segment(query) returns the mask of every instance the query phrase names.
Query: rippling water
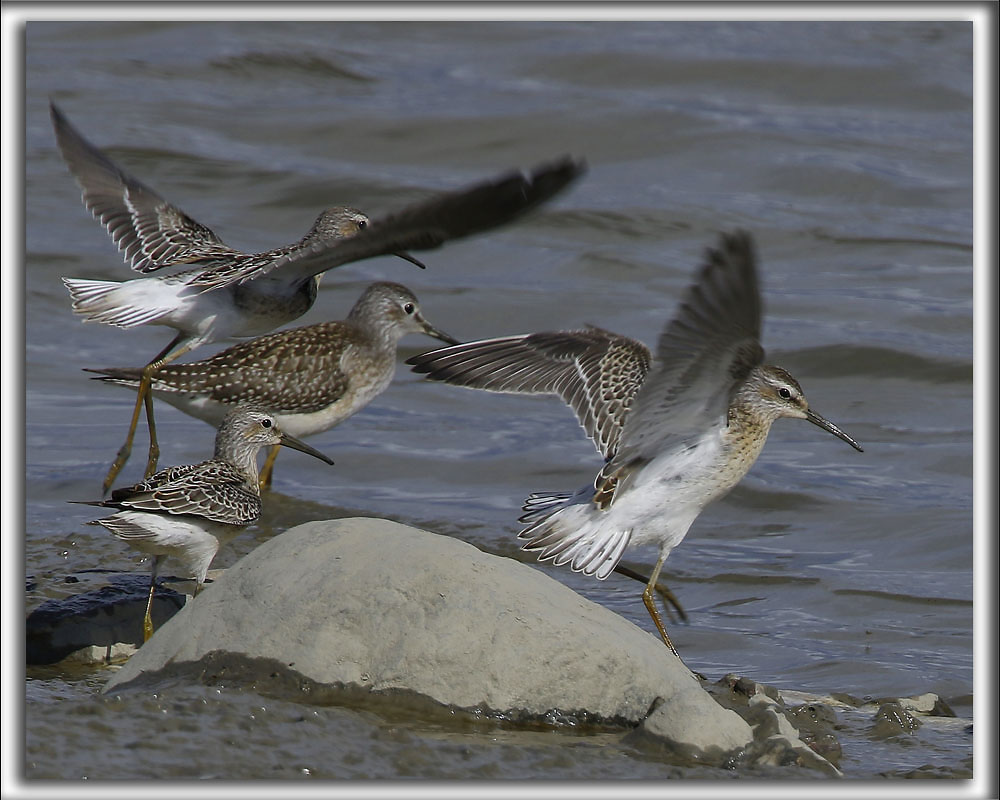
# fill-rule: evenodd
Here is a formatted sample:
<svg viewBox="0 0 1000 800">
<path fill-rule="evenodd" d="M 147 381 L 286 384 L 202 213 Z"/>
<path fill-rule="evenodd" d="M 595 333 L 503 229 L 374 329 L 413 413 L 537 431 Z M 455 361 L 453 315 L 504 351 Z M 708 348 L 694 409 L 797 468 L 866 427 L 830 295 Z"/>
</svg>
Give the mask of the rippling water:
<svg viewBox="0 0 1000 800">
<path fill-rule="evenodd" d="M 341 318 L 367 283 L 381 278 L 404 282 L 417 293 L 431 322 L 461 339 L 596 324 L 653 344 L 704 250 L 721 228 L 746 227 L 757 236 L 766 306 L 764 346 L 801 381 L 814 407 L 864 444 L 864 455 L 805 423 L 779 421 L 757 466 L 732 494 L 706 511 L 666 564 L 665 575 L 692 618 L 671 632 L 688 665 L 714 678 L 732 670 L 784 689 L 869 696 L 939 693 L 965 718 L 972 714 L 972 26 L 954 23 L 29 23 L 26 36 L 26 463 L 25 573 L 30 579 L 26 610 L 59 593 L 66 574 L 92 567 L 145 572 L 146 565 L 104 531 L 83 525 L 93 514 L 65 501 L 94 498 L 127 423 L 132 394 L 88 381 L 79 368 L 142 364 L 169 341 L 168 329 L 124 331 L 81 324 L 71 313 L 59 276 L 124 279 L 128 273 L 103 231 L 90 219 L 54 145 L 46 104 L 53 97 L 81 130 L 145 181 L 236 247 L 259 250 L 296 240 L 324 206 L 349 203 L 376 214 L 439 190 L 568 152 L 588 158 L 590 173 L 568 195 L 517 226 L 426 254 L 426 273 L 390 258 L 349 265 L 325 277 L 316 307 L 296 325 Z M 693 775 L 642 756 L 613 735 L 464 729 L 406 715 L 268 701 L 247 690 L 173 685 L 154 695 L 99 698 L 106 670 L 29 669 L 25 710 L 27 777 L 659 777 Z M 530 490 L 572 490 L 592 477 L 600 462 L 567 408 L 555 399 L 498 396 L 421 383 L 401 367 L 395 384 L 362 413 L 310 442 L 337 460 L 329 472 L 305 456 L 284 455 L 261 522 L 222 551 L 214 566 L 227 566 L 260 542 L 304 520 L 358 514 L 384 516 L 461 538 L 486 550 L 527 561 L 515 541 L 519 503 Z M 949 770 L 970 766 L 971 735 L 935 738 L 925 731 L 909 742 L 870 747 L 860 735 L 845 733 L 845 772 L 854 776 L 901 774 L 927 763 Z M 204 459 L 214 432 L 165 405 L 158 412 L 164 465 Z M 564 570 L 540 566 L 584 595 L 651 629 L 633 581 L 597 582 Z M 410 337 L 401 357 L 434 346 Z M 120 480 L 140 475 L 140 454 Z M 629 560 L 649 568 L 653 552 Z"/>
</svg>

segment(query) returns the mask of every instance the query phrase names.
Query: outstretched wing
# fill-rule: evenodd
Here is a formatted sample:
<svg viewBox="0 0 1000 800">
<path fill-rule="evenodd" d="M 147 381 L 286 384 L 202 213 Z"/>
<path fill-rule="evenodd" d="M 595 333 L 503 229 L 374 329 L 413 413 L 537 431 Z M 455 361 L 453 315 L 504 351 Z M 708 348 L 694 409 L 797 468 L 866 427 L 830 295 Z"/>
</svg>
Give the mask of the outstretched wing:
<svg viewBox="0 0 1000 800">
<path fill-rule="evenodd" d="M 204 291 L 253 279 L 279 268 L 301 277 L 312 276 L 344 264 L 376 256 L 436 248 L 445 242 L 488 230 L 512 221 L 554 196 L 586 171 L 584 162 L 566 157 L 555 162 L 539 165 L 528 174 L 512 172 L 467 188 L 441 194 L 370 222 L 366 227 L 351 237 L 313 241 L 278 254 L 273 259 L 258 259 L 205 273 L 194 282 Z"/>
<path fill-rule="evenodd" d="M 137 272 L 146 273 L 175 264 L 210 264 L 217 259 L 227 259 L 241 254 L 226 245 L 208 228 L 197 222 L 118 166 L 100 150 L 84 138 L 54 104 L 50 104 L 51 117 L 58 145 L 67 164 L 82 189 L 82 199 L 85 205 L 107 230 L 128 265 Z"/>
<path fill-rule="evenodd" d="M 708 250 L 695 282 L 687 291 L 676 315 L 666 326 L 659 339 L 656 358 L 626 421 L 618 453 L 605 469 L 607 476 L 632 462 L 648 460 L 663 450 L 665 441 L 672 438 L 694 436 L 707 429 L 727 411 L 734 393 L 753 368 L 762 362 L 764 353 L 759 342 L 762 306 L 757 280 L 754 244 L 750 233 L 739 231 L 721 235 L 716 246 Z"/>
<path fill-rule="evenodd" d="M 582 331 L 547 332 L 478 341 L 432 351 L 406 360 L 415 372 L 425 374 L 432 380 L 498 392 L 557 394 L 574 410 L 580 423 L 606 459 L 616 452 L 624 423 L 634 398 L 646 375 L 650 362 L 650 353 L 643 343 L 592 326 Z"/>
</svg>

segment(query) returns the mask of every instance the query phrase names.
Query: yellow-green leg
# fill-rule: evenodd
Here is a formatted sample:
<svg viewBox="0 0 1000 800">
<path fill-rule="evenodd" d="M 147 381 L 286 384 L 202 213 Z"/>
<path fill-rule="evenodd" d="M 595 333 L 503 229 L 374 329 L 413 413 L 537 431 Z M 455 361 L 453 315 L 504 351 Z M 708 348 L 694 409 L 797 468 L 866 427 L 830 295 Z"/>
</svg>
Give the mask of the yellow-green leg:
<svg viewBox="0 0 1000 800">
<path fill-rule="evenodd" d="M 272 445 L 259 476 L 259 488 L 262 490 L 270 488 L 272 481 L 273 469 L 276 458 L 280 449 L 280 445 Z"/>
<path fill-rule="evenodd" d="M 127 437 L 110 468 L 103 483 L 103 494 L 107 494 L 117 476 L 129 458 L 141 410 L 145 407 L 150 435 L 150 447 L 145 476 L 148 477 L 154 473 L 159 453 L 152 410 L 151 379 L 153 374 L 163 366 L 189 351 L 192 346 L 191 342 L 171 353 L 178 344 L 187 337 L 184 333 L 179 335 L 152 361 L 143 368 L 137 393 L 137 397 Z"/>
<path fill-rule="evenodd" d="M 654 602 L 653 593 L 660 572 L 665 559 L 662 555 L 658 560 L 655 566 L 645 589 L 642 594 L 642 598 L 645 605 L 664 642 L 674 655 L 679 658 L 677 651 L 673 645 L 666 631 Z"/>
<path fill-rule="evenodd" d="M 119 450 L 102 484 L 102 489 L 104 496 L 108 493 L 115 479 L 127 461 L 131 452 L 132 444 L 140 413 L 143 407 L 148 381 L 145 368 L 140 381 L 137 400 L 132 417 L 128 434 L 124 443 Z"/>
<path fill-rule="evenodd" d="M 161 558 L 160 556 L 154 556 L 153 565 L 147 602 L 143 624 L 143 643 L 147 642 L 152 636 L 154 631 L 151 615 L 151 610 L 155 591 L 157 571 Z"/>
<path fill-rule="evenodd" d="M 153 397 L 150 389 L 148 387 L 144 400 L 149 438 L 149 448 L 146 469 L 143 478 L 148 479 L 155 473 L 159 455 L 159 450 L 153 411 Z"/>
<path fill-rule="evenodd" d="M 155 589 L 155 582 L 151 582 L 145 614 L 143 622 L 143 641 L 146 642 L 152 637 L 154 630 L 151 615 L 151 610 Z"/>
<path fill-rule="evenodd" d="M 688 618 L 684 609 L 672 591 L 662 581 L 655 584 L 654 590 L 659 593 L 664 602 L 664 608 L 673 622 L 673 615 L 671 611 L 671 605 L 681 621 L 687 622 Z M 620 564 L 615 567 L 614 571 L 624 576 L 645 584 L 649 583 L 649 577 Z"/>
</svg>

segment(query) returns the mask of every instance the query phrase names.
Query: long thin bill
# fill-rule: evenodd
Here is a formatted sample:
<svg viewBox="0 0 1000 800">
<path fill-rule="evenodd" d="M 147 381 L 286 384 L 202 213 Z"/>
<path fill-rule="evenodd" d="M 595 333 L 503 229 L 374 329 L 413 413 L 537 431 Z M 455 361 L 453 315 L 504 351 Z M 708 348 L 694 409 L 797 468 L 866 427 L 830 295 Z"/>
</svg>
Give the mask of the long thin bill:
<svg viewBox="0 0 1000 800">
<path fill-rule="evenodd" d="M 861 446 L 851 437 L 845 433 L 835 425 L 817 413 L 810 409 L 806 411 L 806 419 L 816 425 L 846 442 L 860 452 L 864 452 Z"/>
<path fill-rule="evenodd" d="M 447 334 L 435 328 L 426 322 L 426 320 L 421 320 L 423 325 L 423 332 L 430 336 L 438 339 L 452 345 L 458 345 L 463 343 L 448 334 Z"/>
<path fill-rule="evenodd" d="M 408 252 L 402 251 L 392 254 L 413 264 L 422 269 L 426 269 L 426 266 L 419 260 Z"/>
<path fill-rule="evenodd" d="M 314 448 L 294 437 L 286 433 L 282 433 L 280 439 L 280 444 L 310 455 L 328 464 L 333 465 L 333 460 Z"/>
</svg>

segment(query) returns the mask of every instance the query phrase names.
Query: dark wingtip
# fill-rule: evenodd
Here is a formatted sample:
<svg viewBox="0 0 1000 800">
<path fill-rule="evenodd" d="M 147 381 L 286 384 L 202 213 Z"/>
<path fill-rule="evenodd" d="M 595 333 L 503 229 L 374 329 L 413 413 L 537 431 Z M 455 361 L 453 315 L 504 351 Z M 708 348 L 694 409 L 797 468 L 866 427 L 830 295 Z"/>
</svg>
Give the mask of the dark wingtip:
<svg viewBox="0 0 1000 800">
<path fill-rule="evenodd" d="M 721 262 L 730 257 L 739 257 L 751 261 L 756 261 L 756 249 L 753 235 L 749 230 L 737 228 L 733 230 L 719 233 L 717 244 L 706 248 L 706 259 L 710 262 Z"/>
<path fill-rule="evenodd" d="M 589 167 L 585 158 L 567 154 L 556 158 L 548 162 L 545 162 L 536 167 L 532 172 L 562 172 L 574 178 L 581 176 L 586 173 Z"/>
<path fill-rule="evenodd" d="M 529 171 L 528 179 L 540 194 L 538 201 L 545 200 L 561 191 L 571 183 L 578 179 L 587 172 L 588 166 L 585 158 L 566 155 L 559 158 L 538 165 Z"/>
<path fill-rule="evenodd" d="M 405 362 L 409 365 L 411 365 L 411 371 L 416 374 L 426 376 L 426 379 L 431 380 L 440 380 L 433 373 L 433 367 L 424 362 L 418 362 L 412 359 Z"/>
<path fill-rule="evenodd" d="M 49 100 L 50 118 L 54 125 L 58 126 L 67 124 L 67 118 L 62 110 L 50 96 Z"/>
<path fill-rule="evenodd" d="M 50 110 L 50 119 L 59 144 L 61 149 L 63 140 L 68 136 L 79 136 L 79 134 L 73 127 L 66 116 L 55 102 L 50 98 L 49 102 Z"/>
<path fill-rule="evenodd" d="M 589 171 L 589 165 L 584 157 L 565 156 L 564 160 L 568 163 L 568 167 L 575 178 L 581 177 Z"/>
<path fill-rule="evenodd" d="M 432 372 L 434 368 L 431 362 L 435 359 L 437 355 L 449 349 L 450 348 L 439 348 L 410 357 L 403 362 L 407 365 L 411 367 L 411 371 L 418 374 L 428 374 Z M 454 341 L 453 345 L 459 345 L 463 343 Z"/>
</svg>

